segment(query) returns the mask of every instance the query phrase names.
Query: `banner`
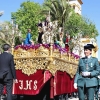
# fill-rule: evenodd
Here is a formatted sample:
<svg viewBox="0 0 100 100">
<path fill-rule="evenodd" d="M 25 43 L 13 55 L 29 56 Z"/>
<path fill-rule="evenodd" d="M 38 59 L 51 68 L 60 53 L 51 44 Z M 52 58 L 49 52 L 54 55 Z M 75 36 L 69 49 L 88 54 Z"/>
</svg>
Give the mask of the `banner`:
<svg viewBox="0 0 100 100">
<path fill-rule="evenodd" d="M 52 76 L 50 72 L 49 74 L 49 71 L 39 70 L 37 70 L 37 72 L 29 76 L 25 74 L 23 74 L 21 70 L 16 70 L 16 76 L 17 74 L 18 83 L 17 81 L 14 85 L 13 83 L 13 92 L 12 90 L 13 94 L 21 94 L 34 95 L 38 94 L 41 90 L 42 88 L 45 84 L 51 77 Z"/>
<path fill-rule="evenodd" d="M 49 79 L 50 79 L 50 89 L 49 87 L 45 89 L 48 91 L 50 91 L 50 98 L 52 98 L 57 95 L 65 94 L 70 93 L 77 92 L 77 90 L 75 90 L 73 86 L 74 82 L 74 78 L 72 78 L 65 72 L 57 71 L 54 77 L 52 77 L 51 73 L 48 71 L 41 70 L 37 70 L 37 72 L 33 74 L 28 76 L 29 75 L 23 74 L 21 70 L 16 70 L 16 73 L 18 81 L 17 83 L 13 84 L 13 94 L 28 95 L 34 95 L 39 94 L 41 90 Z"/>
</svg>

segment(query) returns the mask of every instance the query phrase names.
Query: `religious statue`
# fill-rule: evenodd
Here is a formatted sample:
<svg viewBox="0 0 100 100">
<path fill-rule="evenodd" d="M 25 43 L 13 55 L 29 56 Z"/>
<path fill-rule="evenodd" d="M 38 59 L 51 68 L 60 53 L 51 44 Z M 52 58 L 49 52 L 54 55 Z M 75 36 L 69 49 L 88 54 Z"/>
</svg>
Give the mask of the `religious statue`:
<svg viewBox="0 0 100 100">
<path fill-rule="evenodd" d="M 35 43 L 33 42 L 32 39 L 31 29 L 26 30 L 28 31 L 24 42 L 24 45 L 31 45 Z"/>
<path fill-rule="evenodd" d="M 66 50 L 69 51 L 69 43 L 71 38 L 70 37 L 69 33 L 68 32 L 64 35 L 66 35 L 65 38 L 65 42 L 64 40 Z"/>
<path fill-rule="evenodd" d="M 60 27 L 58 31 L 57 37 L 58 37 L 55 43 L 62 47 L 63 48 L 65 48 L 64 40 L 64 36 L 63 29 Z"/>
</svg>

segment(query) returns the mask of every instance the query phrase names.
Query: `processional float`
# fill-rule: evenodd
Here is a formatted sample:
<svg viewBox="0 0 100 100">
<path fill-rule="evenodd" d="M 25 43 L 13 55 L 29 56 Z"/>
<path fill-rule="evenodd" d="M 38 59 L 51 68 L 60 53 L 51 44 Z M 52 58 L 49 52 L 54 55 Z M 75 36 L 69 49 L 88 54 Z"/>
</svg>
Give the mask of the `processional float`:
<svg viewBox="0 0 100 100">
<path fill-rule="evenodd" d="M 73 85 L 74 81 L 74 77 L 76 73 L 78 65 L 78 62 L 80 57 L 77 55 L 73 53 L 68 50 L 65 49 L 67 48 L 62 47 L 63 41 L 62 42 L 63 37 L 62 28 L 59 28 L 59 31 L 57 31 L 58 26 L 56 20 L 54 23 L 50 22 L 46 23 L 47 24 L 45 27 L 45 23 L 40 24 L 38 25 L 41 25 L 37 28 L 40 30 L 38 31 L 43 33 L 42 36 L 43 34 L 41 41 L 42 39 L 42 44 L 26 45 L 19 45 L 14 48 L 12 48 L 12 52 L 14 56 L 14 59 L 16 71 L 18 82 L 14 84 L 13 89 L 13 94 L 26 95 L 35 95 L 40 94 L 43 88 L 49 91 L 50 93 L 50 98 L 53 98 L 58 95 L 67 94 L 72 93 L 78 91 L 74 89 Z M 54 37 L 56 41 L 56 36 L 58 32 L 60 37 L 59 38 L 59 45 L 54 43 Z M 50 84 L 49 85 L 47 88 L 44 88 L 48 82 L 48 80 Z M 80 45 L 80 42 L 79 43 Z"/>
<path fill-rule="evenodd" d="M 52 89 L 50 91 L 52 95 L 50 96 L 54 96 L 59 95 L 65 93 L 71 93 L 75 91 L 76 91 L 73 87 L 73 81 L 75 73 L 76 73 L 78 64 L 79 56 L 76 55 L 72 53 L 67 52 L 66 49 L 60 47 L 60 46 L 52 44 L 48 45 L 49 44 L 37 44 L 35 45 L 29 45 L 31 46 L 25 45 L 26 46 L 22 45 L 16 46 L 13 53 L 14 57 L 16 72 L 18 80 L 18 83 L 15 83 L 14 91 L 14 94 L 30 94 L 34 95 L 38 94 L 41 89 L 45 83 L 49 80 L 51 80 L 51 84 L 50 86 Z M 59 91 L 58 89 L 59 87 Z"/>
<path fill-rule="evenodd" d="M 16 71 L 18 82 L 14 84 L 13 89 L 13 94 L 31 95 L 35 95 L 40 94 L 43 88 L 49 91 L 50 93 L 50 98 L 53 98 L 58 95 L 67 94 L 72 93 L 78 91 L 74 89 L 73 85 L 74 81 L 74 77 L 76 73 L 78 65 L 78 62 L 80 57 L 77 55 L 73 53 L 68 50 L 65 49 L 67 48 L 62 47 L 63 42 L 62 41 L 63 37 L 62 36 L 64 35 L 62 30 L 60 27 L 58 32 L 57 31 L 58 26 L 56 20 L 55 22 L 51 22 L 45 23 L 49 25 L 45 26 L 45 24 L 38 24 L 41 25 L 37 28 L 40 30 L 38 31 L 43 33 L 42 36 L 43 34 L 41 41 L 42 39 L 42 44 L 26 45 L 19 45 L 14 48 L 12 48 L 12 52 L 14 56 L 14 59 Z M 54 43 L 54 37 L 56 41 L 56 37 L 57 33 L 59 33 L 59 45 Z M 44 88 L 46 84 L 49 80 L 50 85 L 46 88 Z M 80 46 L 80 44 L 85 42 L 81 39 L 78 46 Z M 75 45 L 75 41 L 77 45 L 77 40 L 74 39 L 74 43 Z M 97 49 L 93 51 L 96 52 L 97 50 Z M 83 43 L 81 46 L 82 47 L 83 47 Z M 87 40 L 86 38 L 85 40 Z"/>
</svg>

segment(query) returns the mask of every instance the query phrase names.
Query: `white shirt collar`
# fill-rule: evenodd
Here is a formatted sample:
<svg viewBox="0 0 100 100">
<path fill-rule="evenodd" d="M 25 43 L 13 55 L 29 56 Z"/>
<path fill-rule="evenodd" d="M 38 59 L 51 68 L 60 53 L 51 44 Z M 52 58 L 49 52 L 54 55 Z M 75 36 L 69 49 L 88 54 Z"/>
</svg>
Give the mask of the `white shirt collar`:
<svg viewBox="0 0 100 100">
<path fill-rule="evenodd" d="M 91 55 L 90 55 L 86 58 L 91 58 Z"/>
<path fill-rule="evenodd" d="M 3 51 L 8 53 L 10 52 L 8 51 Z"/>
</svg>

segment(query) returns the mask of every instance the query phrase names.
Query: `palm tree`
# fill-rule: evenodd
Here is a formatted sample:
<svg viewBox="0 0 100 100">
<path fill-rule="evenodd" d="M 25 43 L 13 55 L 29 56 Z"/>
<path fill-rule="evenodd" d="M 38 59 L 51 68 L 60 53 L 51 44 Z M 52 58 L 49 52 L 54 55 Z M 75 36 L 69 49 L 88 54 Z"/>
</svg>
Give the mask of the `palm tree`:
<svg viewBox="0 0 100 100">
<path fill-rule="evenodd" d="M 8 23 L 0 23 L 0 42 L 1 44 L 6 43 L 11 44 L 10 41 L 10 36 L 7 30 L 6 29 L 6 25 L 8 25 Z M 10 33 L 11 33 L 11 32 L 10 31 Z"/>
<path fill-rule="evenodd" d="M 6 43 L 12 46 L 14 43 L 15 45 L 16 40 L 15 42 L 16 37 L 20 37 L 18 36 L 20 35 L 18 30 L 15 30 L 15 32 L 11 32 L 13 31 L 12 26 L 10 23 L 6 22 L 2 23 L 0 23 L 0 43 L 2 46 L 5 42 Z M 0 46 L 0 48 L 1 48 L 1 47 Z"/>
<path fill-rule="evenodd" d="M 45 5 L 48 9 L 49 10 L 43 10 L 42 13 L 47 14 L 47 12 L 50 12 L 51 20 L 53 21 L 57 20 L 58 21 L 58 25 L 59 27 L 63 27 L 64 30 L 64 28 L 65 20 L 68 19 L 71 13 L 70 14 L 71 10 L 69 3 L 69 0 L 49 0 L 49 2 L 46 2 Z"/>
</svg>

